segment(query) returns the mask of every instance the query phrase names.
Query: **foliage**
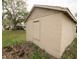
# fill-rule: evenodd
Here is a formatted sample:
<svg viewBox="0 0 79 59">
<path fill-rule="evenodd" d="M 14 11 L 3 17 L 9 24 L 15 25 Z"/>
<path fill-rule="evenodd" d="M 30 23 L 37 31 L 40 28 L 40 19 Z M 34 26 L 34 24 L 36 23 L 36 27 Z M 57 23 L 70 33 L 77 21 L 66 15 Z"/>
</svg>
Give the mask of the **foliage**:
<svg viewBox="0 0 79 59">
<path fill-rule="evenodd" d="M 41 59 L 40 53 L 37 51 L 35 51 L 33 55 L 33 59 Z"/>
<path fill-rule="evenodd" d="M 22 0 L 2 0 L 3 9 L 3 13 L 2 17 L 4 21 L 6 19 L 10 20 L 10 21 L 9 25 L 13 27 L 13 28 L 18 24 L 16 23 L 20 23 L 24 21 L 25 21 L 27 13 L 26 7 L 26 3 Z M 3 24 L 4 26 L 4 23 Z"/>
</svg>

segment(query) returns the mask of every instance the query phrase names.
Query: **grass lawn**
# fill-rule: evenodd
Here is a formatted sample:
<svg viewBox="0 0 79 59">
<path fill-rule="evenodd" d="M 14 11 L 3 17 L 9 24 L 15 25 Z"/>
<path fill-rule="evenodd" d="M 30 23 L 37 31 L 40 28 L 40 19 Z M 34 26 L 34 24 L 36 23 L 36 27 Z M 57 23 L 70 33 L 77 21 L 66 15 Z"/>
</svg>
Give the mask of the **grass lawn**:
<svg viewBox="0 0 79 59">
<path fill-rule="evenodd" d="M 26 41 L 26 32 L 24 31 L 18 31 L 20 30 L 16 31 L 10 31 L 6 30 L 8 31 L 3 31 L 2 34 L 2 46 L 4 47 L 10 45 L 18 44 L 23 42 Z"/>
</svg>

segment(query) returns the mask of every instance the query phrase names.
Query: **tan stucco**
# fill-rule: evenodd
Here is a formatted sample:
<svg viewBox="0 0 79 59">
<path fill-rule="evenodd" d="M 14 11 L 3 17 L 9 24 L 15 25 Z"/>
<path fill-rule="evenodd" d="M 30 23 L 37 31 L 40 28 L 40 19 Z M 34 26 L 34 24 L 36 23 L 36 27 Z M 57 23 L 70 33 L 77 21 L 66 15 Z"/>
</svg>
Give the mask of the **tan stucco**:
<svg viewBox="0 0 79 59">
<path fill-rule="evenodd" d="M 47 52 L 53 56 L 58 57 L 56 58 L 60 58 L 65 50 L 65 47 L 66 49 L 68 45 L 72 42 L 74 38 L 75 28 L 75 24 L 67 14 L 65 14 L 62 12 L 55 10 L 57 11 L 53 10 L 46 9 L 40 8 L 36 8 L 36 10 L 35 8 L 29 17 L 28 20 L 26 24 L 26 29 L 27 33 L 26 31 L 27 35 L 26 33 L 27 37 L 26 36 L 27 40 L 28 41 L 32 41 L 33 42 L 41 48 L 45 50 Z"/>
</svg>

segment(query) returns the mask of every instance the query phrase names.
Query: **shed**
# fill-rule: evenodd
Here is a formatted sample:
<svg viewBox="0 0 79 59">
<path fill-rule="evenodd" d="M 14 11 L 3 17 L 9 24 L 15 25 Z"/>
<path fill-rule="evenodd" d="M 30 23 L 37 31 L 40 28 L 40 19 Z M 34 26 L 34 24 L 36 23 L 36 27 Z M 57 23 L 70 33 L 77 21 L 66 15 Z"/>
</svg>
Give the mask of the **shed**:
<svg viewBox="0 0 79 59">
<path fill-rule="evenodd" d="M 55 6 L 39 5 L 35 5 L 32 9 L 28 16 L 26 22 L 27 20 L 26 25 L 26 35 L 27 41 L 31 41 L 37 45 L 42 49 L 43 49 L 51 55 L 56 57 L 59 58 L 60 58 L 65 50 L 71 43 L 74 39 L 75 37 L 75 32 L 76 20 L 74 16 L 72 14 L 68 8 L 58 7 L 60 6 Z"/>
</svg>

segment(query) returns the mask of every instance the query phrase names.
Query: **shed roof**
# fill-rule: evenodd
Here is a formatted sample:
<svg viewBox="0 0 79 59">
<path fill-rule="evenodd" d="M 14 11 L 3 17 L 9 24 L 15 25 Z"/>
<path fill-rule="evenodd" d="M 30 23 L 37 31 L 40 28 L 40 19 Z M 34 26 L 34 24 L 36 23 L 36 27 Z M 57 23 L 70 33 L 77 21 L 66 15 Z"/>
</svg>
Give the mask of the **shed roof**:
<svg viewBox="0 0 79 59">
<path fill-rule="evenodd" d="M 42 8 L 55 10 L 63 12 L 69 15 L 75 23 L 77 22 L 76 18 L 75 18 L 69 9 L 64 7 L 54 6 L 42 5 L 34 5 L 34 6 L 31 11 L 28 15 L 26 19 L 27 22 L 27 20 L 33 11 L 35 7 L 36 8 L 37 7 L 38 8 Z"/>
</svg>

